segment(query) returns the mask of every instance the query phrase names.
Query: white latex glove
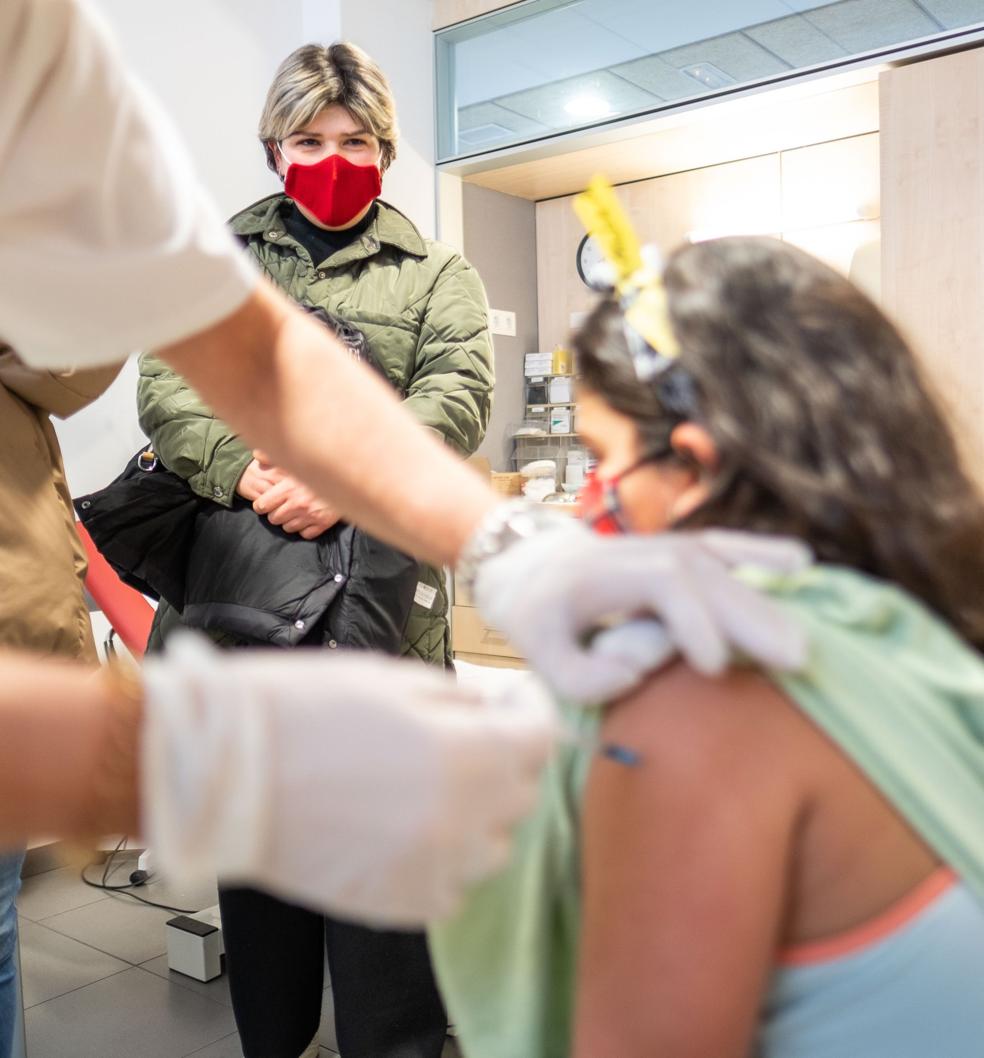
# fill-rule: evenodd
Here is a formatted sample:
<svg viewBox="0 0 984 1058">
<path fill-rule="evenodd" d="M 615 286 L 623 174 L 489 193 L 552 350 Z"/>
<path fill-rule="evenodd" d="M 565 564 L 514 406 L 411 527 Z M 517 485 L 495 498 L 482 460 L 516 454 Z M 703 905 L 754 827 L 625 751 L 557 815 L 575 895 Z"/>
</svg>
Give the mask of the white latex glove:
<svg viewBox="0 0 984 1058">
<path fill-rule="evenodd" d="M 173 636 L 165 657 L 146 661 L 146 727 L 142 747 L 144 836 L 158 854 L 164 871 L 187 884 L 218 875 L 224 882 L 254 885 L 313 908 L 380 924 L 410 927 L 451 914 L 469 885 L 505 864 L 512 828 L 533 806 L 538 777 L 556 736 L 553 708 L 546 697 L 529 694 L 519 701 L 484 702 L 477 692 L 458 689 L 453 679 L 415 664 L 368 655 L 302 651 L 218 651 L 196 636 Z"/>
<path fill-rule="evenodd" d="M 731 566 L 752 565 L 783 572 L 801 570 L 813 560 L 808 548 L 795 540 L 719 530 L 619 536 L 600 536 L 576 522 L 566 522 L 513 544 L 480 565 L 475 583 L 476 604 L 490 624 L 506 633 L 546 680 L 563 696 L 575 702 L 600 703 L 621 695 L 679 651 L 694 668 L 708 675 L 722 672 L 735 649 L 771 668 L 796 670 L 806 662 L 805 635 L 772 600 L 730 575 Z M 660 622 L 632 620 L 624 627 L 609 628 L 585 644 L 587 635 L 607 621 L 637 617 L 649 613 Z"/>
</svg>

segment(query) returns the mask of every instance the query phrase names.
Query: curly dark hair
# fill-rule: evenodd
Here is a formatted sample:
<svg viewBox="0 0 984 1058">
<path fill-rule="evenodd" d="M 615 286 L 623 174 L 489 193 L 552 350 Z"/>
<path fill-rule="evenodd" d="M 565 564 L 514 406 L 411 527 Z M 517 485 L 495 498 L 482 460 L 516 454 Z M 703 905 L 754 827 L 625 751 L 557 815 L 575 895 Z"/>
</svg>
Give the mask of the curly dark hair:
<svg viewBox="0 0 984 1058">
<path fill-rule="evenodd" d="M 664 278 L 672 324 L 682 350 L 676 364 L 650 384 L 637 381 L 626 341 L 621 310 L 612 298 L 602 300 L 573 339 L 583 383 L 637 423 L 644 451 L 664 448 L 673 427 L 685 418 L 700 422 L 713 438 L 721 458 L 707 500 L 676 527 L 716 526 L 796 535 L 808 543 L 821 561 L 847 565 L 893 582 L 920 598 L 980 650 L 984 643 L 984 503 L 963 466 L 944 413 L 922 377 L 914 355 L 893 324 L 867 296 L 837 272 L 797 248 L 774 239 L 736 236 L 682 247 L 669 258 Z"/>
</svg>

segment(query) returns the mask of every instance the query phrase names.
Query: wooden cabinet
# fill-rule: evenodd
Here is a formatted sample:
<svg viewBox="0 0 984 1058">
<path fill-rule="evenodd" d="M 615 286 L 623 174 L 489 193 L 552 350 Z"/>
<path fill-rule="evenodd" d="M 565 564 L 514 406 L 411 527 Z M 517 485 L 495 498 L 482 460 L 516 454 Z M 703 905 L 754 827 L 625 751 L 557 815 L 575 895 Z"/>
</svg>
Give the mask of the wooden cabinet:
<svg viewBox="0 0 984 1058">
<path fill-rule="evenodd" d="M 616 191 L 642 240 L 668 251 L 685 241 L 730 234 L 762 234 L 779 236 L 803 247 L 847 274 L 856 248 L 879 237 L 879 134 L 875 132 L 667 175 L 618 186 Z M 579 317 L 593 305 L 597 296 L 579 280 L 574 256 L 584 231 L 572 208 L 573 195 L 536 203 L 539 345 L 545 350 L 566 342 Z"/>
<path fill-rule="evenodd" d="M 984 333 L 984 49 L 978 48 L 888 71 L 881 76 L 882 172 L 882 287 L 884 304 L 913 342 L 926 367 L 931 381 L 948 405 L 969 469 L 984 481 L 984 357 L 981 352 Z"/>
</svg>

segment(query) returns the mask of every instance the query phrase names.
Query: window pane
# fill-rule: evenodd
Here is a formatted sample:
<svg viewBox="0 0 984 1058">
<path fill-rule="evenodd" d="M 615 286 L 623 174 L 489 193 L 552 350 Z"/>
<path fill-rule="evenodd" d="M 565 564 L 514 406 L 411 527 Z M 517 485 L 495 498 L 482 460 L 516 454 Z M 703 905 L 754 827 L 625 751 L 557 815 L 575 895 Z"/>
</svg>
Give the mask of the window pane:
<svg viewBox="0 0 984 1058">
<path fill-rule="evenodd" d="M 473 154 L 635 114 L 742 85 L 772 80 L 868 53 L 925 40 L 984 23 L 984 0 L 839 0 L 830 4 L 803 0 L 583 0 L 536 0 L 438 33 L 439 154 L 442 159 Z"/>
</svg>

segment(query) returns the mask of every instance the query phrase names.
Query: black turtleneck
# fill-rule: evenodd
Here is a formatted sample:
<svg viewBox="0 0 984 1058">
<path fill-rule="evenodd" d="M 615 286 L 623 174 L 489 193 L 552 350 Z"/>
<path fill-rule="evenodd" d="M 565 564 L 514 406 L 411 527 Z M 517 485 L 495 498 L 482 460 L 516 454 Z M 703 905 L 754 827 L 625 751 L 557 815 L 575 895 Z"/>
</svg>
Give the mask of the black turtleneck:
<svg viewBox="0 0 984 1058">
<path fill-rule="evenodd" d="M 320 227 L 306 218 L 292 202 L 285 215 L 285 226 L 288 233 L 308 251 L 316 267 L 340 250 L 352 243 L 365 232 L 375 218 L 378 210 L 377 203 L 373 202 L 369 210 L 363 218 L 351 227 L 342 230 L 330 231 Z"/>
</svg>

